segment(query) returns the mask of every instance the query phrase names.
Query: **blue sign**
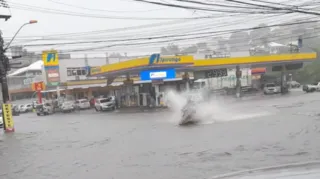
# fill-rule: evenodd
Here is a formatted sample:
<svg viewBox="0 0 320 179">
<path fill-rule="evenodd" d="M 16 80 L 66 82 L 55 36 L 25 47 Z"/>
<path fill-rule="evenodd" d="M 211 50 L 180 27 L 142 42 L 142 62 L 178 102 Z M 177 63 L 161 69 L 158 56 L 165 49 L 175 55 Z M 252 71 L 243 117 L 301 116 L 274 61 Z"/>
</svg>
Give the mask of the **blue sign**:
<svg viewBox="0 0 320 179">
<path fill-rule="evenodd" d="M 140 79 L 143 80 L 151 80 L 168 79 L 172 79 L 176 78 L 176 73 L 175 69 L 163 69 L 159 70 L 151 70 L 141 71 L 140 74 Z"/>
</svg>

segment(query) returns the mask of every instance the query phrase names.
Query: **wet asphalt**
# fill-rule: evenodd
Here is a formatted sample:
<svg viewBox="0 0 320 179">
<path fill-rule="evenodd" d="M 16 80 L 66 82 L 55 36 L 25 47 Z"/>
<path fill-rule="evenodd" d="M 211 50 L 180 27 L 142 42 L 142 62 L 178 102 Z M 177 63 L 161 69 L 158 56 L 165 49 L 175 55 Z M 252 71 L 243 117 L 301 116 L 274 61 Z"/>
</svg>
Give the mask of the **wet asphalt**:
<svg viewBox="0 0 320 179">
<path fill-rule="evenodd" d="M 290 163 L 320 160 L 320 93 L 307 94 L 297 91 L 285 96 L 257 96 L 240 100 L 228 99 L 215 101 L 214 105 L 205 108 L 206 111 L 211 111 L 212 116 L 205 119 L 200 124 L 187 127 L 176 126 L 177 116 L 173 111 L 167 111 L 144 113 L 98 112 L 91 110 L 83 111 L 67 114 L 57 114 L 37 117 L 34 113 L 24 114 L 14 118 L 16 131 L 12 134 L 0 134 L 0 179 L 86 179 L 90 178 L 95 179 L 126 179 L 130 178 L 149 179 L 179 179 L 210 178 L 214 175 L 254 168 Z"/>
</svg>

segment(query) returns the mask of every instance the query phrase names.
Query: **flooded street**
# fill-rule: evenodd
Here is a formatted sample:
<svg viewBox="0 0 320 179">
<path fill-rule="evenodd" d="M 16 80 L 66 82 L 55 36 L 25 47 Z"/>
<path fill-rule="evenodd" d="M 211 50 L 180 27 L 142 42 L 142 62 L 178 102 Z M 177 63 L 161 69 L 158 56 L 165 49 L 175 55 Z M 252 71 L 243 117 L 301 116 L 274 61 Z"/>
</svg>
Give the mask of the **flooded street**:
<svg viewBox="0 0 320 179">
<path fill-rule="evenodd" d="M 230 172 L 253 168 L 296 162 L 314 161 L 320 159 L 320 119 L 319 115 L 320 93 L 309 94 L 298 93 L 285 96 L 270 96 L 224 104 L 220 109 L 212 109 L 216 115 L 217 120 L 208 119 L 199 125 L 188 127 L 180 127 L 172 122 L 173 113 L 168 111 L 145 113 L 133 113 L 125 114 L 117 112 L 98 113 L 92 110 L 76 112 L 69 114 L 57 114 L 38 118 L 35 114 L 24 114 L 15 118 L 16 130 L 15 134 L 0 134 L 0 178 L 47 179 L 85 179 L 89 178 L 100 179 L 110 178 L 123 179 L 131 178 L 148 179 L 166 179 L 170 178 L 179 179 L 209 178 L 215 175 Z"/>
</svg>

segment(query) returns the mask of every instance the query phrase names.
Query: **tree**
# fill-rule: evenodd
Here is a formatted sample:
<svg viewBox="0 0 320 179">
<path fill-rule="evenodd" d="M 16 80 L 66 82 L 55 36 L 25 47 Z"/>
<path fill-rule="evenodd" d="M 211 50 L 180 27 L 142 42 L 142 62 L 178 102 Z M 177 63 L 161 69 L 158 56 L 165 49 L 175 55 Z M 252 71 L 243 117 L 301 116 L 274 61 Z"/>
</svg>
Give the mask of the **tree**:
<svg viewBox="0 0 320 179">
<path fill-rule="evenodd" d="M 161 47 L 160 53 L 163 55 L 169 55 L 169 54 L 168 50 L 164 47 Z"/>
<path fill-rule="evenodd" d="M 197 53 L 198 49 L 199 48 L 195 45 L 193 45 L 188 47 L 187 47 L 181 50 L 181 53 L 184 54 Z"/>
<path fill-rule="evenodd" d="M 116 53 L 114 52 L 110 54 L 109 57 L 112 58 L 121 58 L 123 56 L 119 53 Z"/>
<path fill-rule="evenodd" d="M 267 26 L 268 25 L 263 23 L 258 25 L 259 28 L 251 31 L 250 34 L 251 44 L 254 46 L 261 45 L 265 45 L 269 42 L 270 42 L 269 38 L 271 30 L 269 26 L 268 28 Z"/>
<path fill-rule="evenodd" d="M 180 53 L 180 49 L 178 45 L 172 44 L 168 44 L 168 45 L 167 47 L 163 47 L 161 48 L 161 52 L 159 52 L 163 55 L 173 55 L 178 54 Z"/>
<path fill-rule="evenodd" d="M 198 43 L 196 44 L 199 49 L 207 49 L 207 43 L 203 42 Z"/>
<path fill-rule="evenodd" d="M 246 32 L 234 32 L 236 33 L 232 33 L 228 41 L 229 46 L 231 51 L 248 50 L 248 46 L 250 39 L 249 34 Z"/>
</svg>

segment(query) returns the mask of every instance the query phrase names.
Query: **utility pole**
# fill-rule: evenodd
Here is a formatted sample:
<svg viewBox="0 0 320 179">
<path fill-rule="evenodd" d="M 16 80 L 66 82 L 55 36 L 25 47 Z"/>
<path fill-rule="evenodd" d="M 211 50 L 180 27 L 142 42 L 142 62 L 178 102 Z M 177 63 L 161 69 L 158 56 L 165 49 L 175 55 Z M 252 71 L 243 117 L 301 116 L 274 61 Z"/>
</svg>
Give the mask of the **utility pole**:
<svg viewBox="0 0 320 179">
<path fill-rule="evenodd" d="M 7 80 L 7 72 L 10 71 L 10 67 L 9 58 L 5 55 L 4 42 L 2 37 L 2 33 L 0 33 L 0 77 L 2 89 L 2 93 L 3 101 L 4 104 L 8 102 L 9 100 L 9 92 Z"/>
</svg>

